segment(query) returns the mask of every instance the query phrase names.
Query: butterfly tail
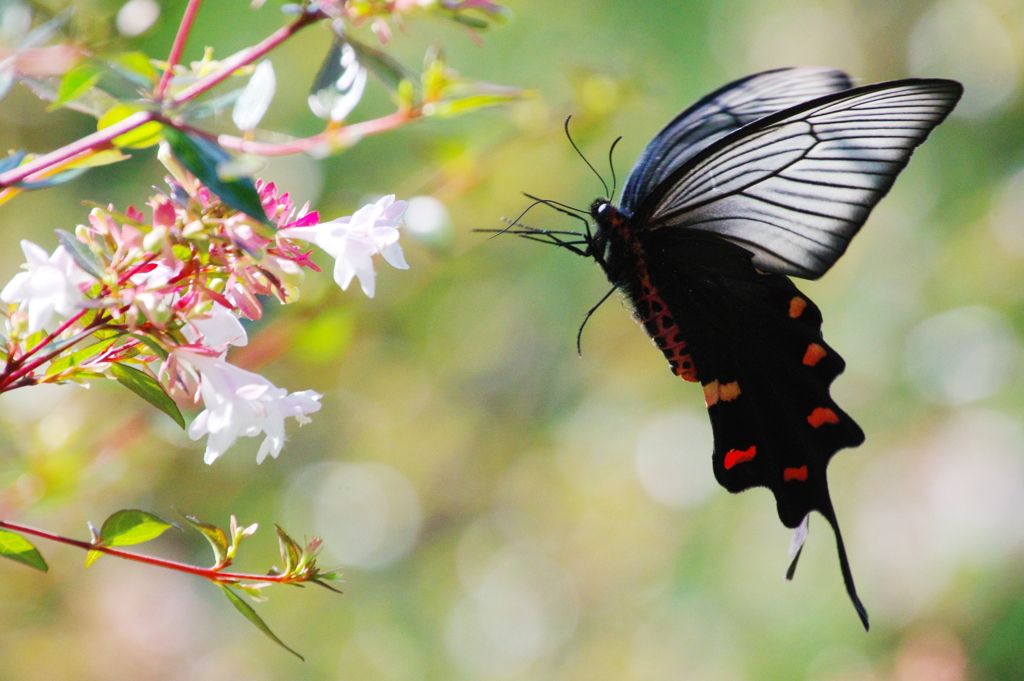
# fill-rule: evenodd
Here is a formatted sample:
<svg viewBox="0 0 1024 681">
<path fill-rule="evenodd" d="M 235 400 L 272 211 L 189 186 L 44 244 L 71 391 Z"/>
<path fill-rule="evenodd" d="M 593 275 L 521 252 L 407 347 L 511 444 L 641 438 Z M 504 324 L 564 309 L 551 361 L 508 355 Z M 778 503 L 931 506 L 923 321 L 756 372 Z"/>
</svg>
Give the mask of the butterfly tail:
<svg viewBox="0 0 1024 681">
<path fill-rule="evenodd" d="M 830 503 L 827 508 L 819 511 L 826 517 L 833 529 L 835 535 L 839 560 L 844 583 L 848 594 L 859 616 L 866 631 L 870 630 L 868 614 L 857 594 L 852 573 L 847 556 L 844 544 L 838 523 Z"/>
</svg>

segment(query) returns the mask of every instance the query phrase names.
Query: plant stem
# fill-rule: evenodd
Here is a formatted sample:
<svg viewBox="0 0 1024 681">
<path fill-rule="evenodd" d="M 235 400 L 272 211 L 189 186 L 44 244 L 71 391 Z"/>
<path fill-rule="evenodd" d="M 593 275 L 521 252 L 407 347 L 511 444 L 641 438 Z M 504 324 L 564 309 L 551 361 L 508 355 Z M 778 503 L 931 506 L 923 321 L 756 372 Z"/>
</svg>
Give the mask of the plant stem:
<svg viewBox="0 0 1024 681">
<path fill-rule="evenodd" d="M 253 62 L 276 47 L 303 28 L 327 16 L 320 11 L 313 13 L 304 13 L 292 23 L 276 31 L 257 45 L 244 49 L 221 62 L 221 68 L 217 71 L 179 92 L 172 100 L 176 106 L 186 102 L 207 91 L 226 79 L 239 68 Z"/>
<path fill-rule="evenodd" d="M 422 112 L 418 109 L 398 111 L 382 118 L 362 122 L 327 131 L 310 137 L 283 143 L 270 143 L 253 141 L 230 135 L 219 135 L 217 141 L 223 148 L 265 156 L 279 156 L 312 151 L 322 147 L 348 146 L 369 135 L 391 130 L 420 117 Z"/>
<path fill-rule="evenodd" d="M 115 138 L 159 117 L 155 112 L 143 111 L 134 114 L 108 127 L 84 137 L 77 141 L 44 155 L 4 173 L 0 174 L 0 188 L 13 185 L 38 172 L 68 159 L 73 156 L 111 142 Z"/>
<path fill-rule="evenodd" d="M 132 553 L 118 549 L 93 544 L 89 542 L 73 539 L 13 522 L 0 520 L 0 527 L 21 533 L 80 548 L 89 551 L 97 551 L 128 560 L 144 563 L 202 577 L 218 583 L 229 583 L 246 581 L 284 583 L 305 581 L 294 576 L 280 575 L 258 575 L 242 573 L 225 572 L 212 568 L 202 568 L 176 561 Z"/>
<path fill-rule="evenodd" d="M 154 99 L 160 102 L 164 97 L 168 86 L 173 76 L 174 68 L 179 62 L 190 33 L 192 25 L 202 0 L 190 0 L 187 6 L 167 60 L 167 66 L 154 92 Z"/>
</svg>

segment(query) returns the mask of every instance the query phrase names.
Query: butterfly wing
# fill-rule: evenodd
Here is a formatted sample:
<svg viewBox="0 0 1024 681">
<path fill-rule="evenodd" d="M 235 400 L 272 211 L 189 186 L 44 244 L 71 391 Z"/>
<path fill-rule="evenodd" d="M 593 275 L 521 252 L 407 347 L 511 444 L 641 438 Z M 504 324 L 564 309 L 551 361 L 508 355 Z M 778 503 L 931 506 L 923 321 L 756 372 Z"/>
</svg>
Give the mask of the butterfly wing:
<svg viewBox="0 0 1024 681">
<path fill-rule="evenodd" d="M 755 266 L 764 271 L 813 279 L 821 276 L 840 257 L 879 200 L 886 194 L 915 149 L 954 107 L 963 90 L 955 81 L 910 79 L 861 87 L 829 95 L 768 116 L 730 133 L 688 160 L 663 180 L 635 211 L 633 223 L 640 229 L 656 230 L 672 227 L 712 232 L 753 252 Z"/>
<path fill-rule="evenodd" d="M 719 483 L 734 493 L 758 486 L 768 487 L 774 494 L 780 519 L 787 527 L 796 528 L 813 509 L 825 516 L 835 530 L 844 582 L 866 628 L 868 617 L 858 598 L 829 494 L 826 471 L 830 459 L 839 449 L 858 446 L 865 438 L 859 426 L 835 404 L 828 391 L 832 382 L 845 366 L 843 359 L 822 340 L 820 311 L 786 276 L 756 271 L 751 253 L 722 239 L 680 230 L 654 230 L 643 243 L 650 277 L 683 332 L 705 395 L 714 433 L 713 468 Z"/>
<path fill-rule="evenodd" d="M 852 86 L 847 75 L 839 70 L 824 68 L 788 68 L 763 72 L 737 80 L 708 95 L 684 111 L 664 127 L 647 146 L 628 177 L 622 193 L 622 208 L 631 213 L 640 199 L 648 194 L 687 160 L 720 138 L 753 121 L 776 112 L 828 94 L 847 89 Z"/>
</svg>

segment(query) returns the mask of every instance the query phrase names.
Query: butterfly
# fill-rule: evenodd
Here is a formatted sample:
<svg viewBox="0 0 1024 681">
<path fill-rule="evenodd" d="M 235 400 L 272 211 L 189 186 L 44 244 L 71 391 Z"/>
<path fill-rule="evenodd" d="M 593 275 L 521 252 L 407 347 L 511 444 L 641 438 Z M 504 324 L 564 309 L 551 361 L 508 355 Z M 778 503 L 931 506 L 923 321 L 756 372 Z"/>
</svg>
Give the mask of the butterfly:
<svg viewBox="0 0 1024 681">
<path fill-rule="evenodd" d="M 829 491 L 826 470 L 831 457 L 840 449 L 861 445 L 863 430 L 830 398 L 830 384 L 845 369 L 845 361 L 822 339 L 820 310 L 788 277 L 818 279 L 835 263 L 922 142 L 955 106 L 963 91 L 959 82 L 939 79 L 910 79 L 853 87 L 846 73 L 828 68 L 790 68 L 762 72 L 729 83 L 682 112 L 655 136 L 628 175 L 618 207 L 608 198 L 595 199 L 587 212 L 549 200 L 536 200 L 583 221 L 583 232 L 541 230 L 514 223 L 502 231 L 556 245 L 597 262 L 613 286 L 603 301 L 617 290 L 631 303 L 635 317 L 664 354 L 675 376 L 701 384 L 714 435 L 713 468 L 717 481 L 733 494 L 761 485 L 773 491 L 781 523 L 796 530 L 787 578 L 792 578 L 806 535 L 810 511 L 818 511 L 833 528 L 844 585 L 866 630 L 869 617 L 858 596 Z"/>
</svg>

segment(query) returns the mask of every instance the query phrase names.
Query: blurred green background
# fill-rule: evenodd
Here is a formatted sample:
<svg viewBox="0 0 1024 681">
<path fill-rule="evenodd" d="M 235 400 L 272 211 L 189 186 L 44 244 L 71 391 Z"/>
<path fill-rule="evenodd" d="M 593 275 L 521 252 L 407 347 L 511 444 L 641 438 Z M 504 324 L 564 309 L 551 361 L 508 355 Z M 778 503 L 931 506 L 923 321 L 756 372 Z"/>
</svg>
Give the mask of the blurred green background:
<svg viewBox="0 0 1024 681">
<path fill-rule="evenodd" d="M 229 679 L 668 681 L 681 680 L 944 681 L 1024 679 L 1024 390 L 1020 340 L 1024 327 L 1024 4 L 1015 0 L 727 0 L 716 1 L 508 0 L 515 19 L 476 45 L 464 31 L 429 20 L 410 22 L 388 49 L 415 67 L 429 44 L 443 43 L 452 65 L 468 77 L 536 90 L 529 102 L 444 121 L 429 120 L 369 139 L 330 159 L 278 158 L 263 174 L 333 219 L 384 193 L 442 201 L 449 219 L 427 219 L 437 204 L 424 200 L 402 239 L 410 270 L 380 264 L 376 299 L 338 290 L 327 276 L 308 278 L 301 301 L 285 310 L 271 309 L 232 360 L 292 390 L 314 389 L 326 395 L 310 426 L 293 428 L 281 459 L 253 464 L 258 440 L 242 441 L 213 467 L 170 421 L 118 386 L 32 388 L 0 396 L 0 514 L 84 539 L 85 525 L 121 508 L 143 508 L 173 518 L 172 507 L 224 525 L 231 513 L 262 526 L 236 567 L 261 572 L 278 559 L 272 524 L 326 539 L 322 565 L 344 567 L 344 595 L 279 587 L 257 609 L 280 637 L 307 656 L 304 665 L 270 643 L 203 581 L 106 558 L 84 571 L 82 552 L 39 542 L 52 567 L 48 575 L 0 561 L 0 680 Z M 957 111 L 929 138 L 837 266 L 820 282 L 797 282 L 823 309 L 825 338 L 849 363 L 832 394 L 868 433 L 863 447 L 838 453 L 830 468 L 831 490 L 872 630 L 865 635 L 843 589 L 831 533 L 817 516 L 794 582 L 784 582 L 790 533 L 778 522 L 771 494 L 763 488 L 733 497 L 715 484 L 710 465 L 711 438 L 699 388 L 678 380 L 620 302 L 603 305 L 585 329 L 581 359 L 573 347 L 579 322 L 608 286 L 592 261 L 509 237 L 490 240 L 472 229 L 497 227 L 528 205 L 522 191 L 585 207 L 602 189 L 563 137 L 561 122 L 571 112 L 580 145 L 600 169 L 615 136 L 620 179 L 655 132 L 681 108 L 729 80 L 763 69 L 795 65 L 839 66 L 864 83 L 916 75 L 962 79 L 968 92 Z M 24 195 L 1 208 L 0 279 L 9 279 L 22 261 L 19 238 L 54 248 L 53 230 L 85 221 L 81 199 L 140 205 L 164 174 L 151 151 L 58 188 Z M 263 127 L 301 136 L 319 131 L 304 98 L 331 36 L 317 26 L 272 54 L 280 89 Z M 95 121 L 69 111 L 44 115 L 44 105 L 19 86 L 0 106 L 1 147 L 44 152 L 90 132 Z M 287 20 L 272 3 L 254 12 L 243 1 L 205 4 L 185 58 L 198 59 L 207 44 L 221 57 L 255 42 Z M 108 38 L 163 59 L 185 3 L 162 2 L 159 22 L 140 38 Z M 172 534 L 145 548 L 169 557 L 205 564 L 209 550 L 198 534 Z M 121 4 L 92 0 L 77 6 L 100 34 Z M 383 87 L 372 82 L 354 120 L 390 111 Z M 528 224 L 573 229 L 567 218 L 535 210 Z M 231 130 L 227 116 L 210 129 Z"/>
</svg>

